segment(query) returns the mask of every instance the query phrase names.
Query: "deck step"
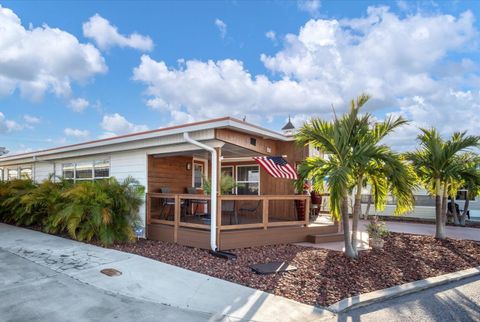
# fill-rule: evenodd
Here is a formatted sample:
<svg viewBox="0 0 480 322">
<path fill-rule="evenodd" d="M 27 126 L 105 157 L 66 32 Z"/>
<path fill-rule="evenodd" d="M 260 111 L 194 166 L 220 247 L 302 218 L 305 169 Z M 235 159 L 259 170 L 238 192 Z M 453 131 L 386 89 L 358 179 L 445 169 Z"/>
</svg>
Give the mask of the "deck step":
<svg viewBox="0 0 480 322">
<path fill-rule="evenodd" d="M 311 235 L 307 236 L 307 241 L 315 244 L 322 243 L 332 242 L 343 241 L 344 237 L 343 233 L 331 233 L 333 234 L 329 234 Z"/>
</svg>

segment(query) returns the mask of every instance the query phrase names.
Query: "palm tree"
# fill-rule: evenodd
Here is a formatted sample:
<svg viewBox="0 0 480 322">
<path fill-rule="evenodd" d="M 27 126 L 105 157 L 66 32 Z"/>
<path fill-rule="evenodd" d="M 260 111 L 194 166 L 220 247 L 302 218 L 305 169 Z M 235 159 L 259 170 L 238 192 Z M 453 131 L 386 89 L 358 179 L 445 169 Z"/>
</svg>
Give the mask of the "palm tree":
<svg viewBox="0 0 480 322">
<path fill-rule="evenodd" d="M 329 157 L 309 157 L 300 165 L 299 172 L 300 176 L 299 185 L 306 179 L 312 179 L 316 182 L 328 181 L 328 186 L 332 216 L 337 220 L 342 220 L 345 244 L 345 252 L 348 257 L 355 258 L 359 256 L 356 247 L 358 223 L 361 210 L 361 194 L 364 183 L 369 183 L 372 188 L 373 199 L 376 209 L 381 210 L 385 207 L 387 195 L 389 191 L 397 197 L 397 212 L 402 213 L 412 209 L 414 201 L 412 191 L 415 181 L 415 174 L 402 157 L 380 142 L 388 135 L 407 122 L 402 117 L 390 117 L 382 122 L 375 122 L 369 113 L 360 115 L 360 110 L 369 99 L 369 95 L 361 95 L 356 100 L 352 100 L 349 113 L 344 114 L 341 118 L 336 118 L 332 121 L 327 121 L 317 118 L 311 120 L 303 125 L 296 136 L 297 143 L 305 145 L 311 145 Z M 352 232 L 350 233 L 348 205 L 348 195 L 355 190 L 355 195 L 352 217 Z"/>
<path fill-rule="evenodd" d="M 459 165 L 458 170 L 450 184 L 449 193 L 452 205 L 452 214 L 454 219 L 454 224 L 464 226 L 469 206 L 469 201 L 477 196 L 480 192 L 480 158 L 477 154 L 471 153 L 465 153 L 456 158 Z M 463 188 L 467 190 L 463 213 L 456 214 L 456 209 L 453 205 L 455 205 L 455 198 L 460 188 Z"/>
<path fill-rule="evenodd" d="M 420 146 L 415 152 L 407 153 L 406 156 L 413 164 L 418 176 L 426 189 L 435 197 L 436 231 L 435 237 L 439 239 L 446 239 L 445 229 L 448 194 L 449 188 L 462 167 L 462 163 L 460 157 L 461 153 L 473 147 L 479 147 L 480 137 L 467 135 L 466 132 L 455 132 L 449 140 L 444 140 L 440 135 L 437 130 L 433 128 L 429 129 L 422 128 L 418 139 Z"/>
</svg>

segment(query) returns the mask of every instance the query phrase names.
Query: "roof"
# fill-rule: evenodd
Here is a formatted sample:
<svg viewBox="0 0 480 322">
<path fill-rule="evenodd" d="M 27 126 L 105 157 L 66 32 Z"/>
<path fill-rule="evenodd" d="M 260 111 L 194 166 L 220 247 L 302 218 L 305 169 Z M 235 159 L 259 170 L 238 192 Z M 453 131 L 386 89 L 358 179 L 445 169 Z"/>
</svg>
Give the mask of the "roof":
<svg viewBox="0 0 480 322">
<path fill-rule="evenodd" d="M 290 116 L 287 123 L 283 128 L 282 126 L 282 130 L 288 130 L 295 129 L 294 125 L 291 122 Z"/>
<path fill-rule="evenodd" d="M 12 155 L 7 155 L 0 157 L 0 162 L 39 156 L 43 156 L 56 153 L 79 150 L 88 148 L 105 146 L 127 142 L 135 141 L 183 133 L 220 128 L 231 128 L 237 131 L 272 139 L 286 141 L 291 140 L 283 134 L 231 117 L 218 118 L 172 126 L 146 131 L 117 136 L 74 144 L 35 151 L 31 152 Z"/>
</svg>

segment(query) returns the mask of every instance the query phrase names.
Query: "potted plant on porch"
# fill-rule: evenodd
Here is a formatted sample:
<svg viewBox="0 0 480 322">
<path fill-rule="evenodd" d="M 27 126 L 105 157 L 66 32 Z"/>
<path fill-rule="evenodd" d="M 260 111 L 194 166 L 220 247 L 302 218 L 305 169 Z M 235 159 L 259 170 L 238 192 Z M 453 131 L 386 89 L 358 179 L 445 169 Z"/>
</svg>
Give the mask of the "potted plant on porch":
<svg viewBox="0 0 480 322">
<path fill-rule="evenodd" d="M 382 250 L 384 246 L 384 239 L 382 239 L 388 235 L 388 230 L 384 222 L 380 220 L 379 220 L 378 216 L 374 216 L 367 226 L 366 226 L 368 234 L 369 234 L 369 245 L 374 249 L 378 250 Z"/>
<path fill-rule="evenodd" d="M 305 209 L 306 203 L 305 205 L 305 200 L 296 200 L 294 201 L 297 214 L 297 220 L 301 221 L 305 220 Z M 296 182 L 295 183 L 297 189 L 297 194 L 301 194 L 299 193 L 298 192 L 300 189 L 299 190 L 299 186 L 303 189 L 302 192 L 303 195 L 310 195 L 310 193 L 311 185 L 306 181 L 302 181 L 302 183 Z"/>
</svg>

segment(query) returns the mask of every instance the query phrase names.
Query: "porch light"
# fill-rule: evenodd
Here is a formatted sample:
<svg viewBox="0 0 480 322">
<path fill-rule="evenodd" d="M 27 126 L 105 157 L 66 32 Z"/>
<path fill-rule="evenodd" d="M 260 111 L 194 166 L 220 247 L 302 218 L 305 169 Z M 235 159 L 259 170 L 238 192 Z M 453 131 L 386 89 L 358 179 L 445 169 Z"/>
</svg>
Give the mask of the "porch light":
<svg viewBox="0 0 480 322">
<path fill-rule="evenodd" d="M 192 166 L 193 165 L 189 162 L 187 162 L 186 165 L 186 170 L 191 170 Z"/>
</svg>

